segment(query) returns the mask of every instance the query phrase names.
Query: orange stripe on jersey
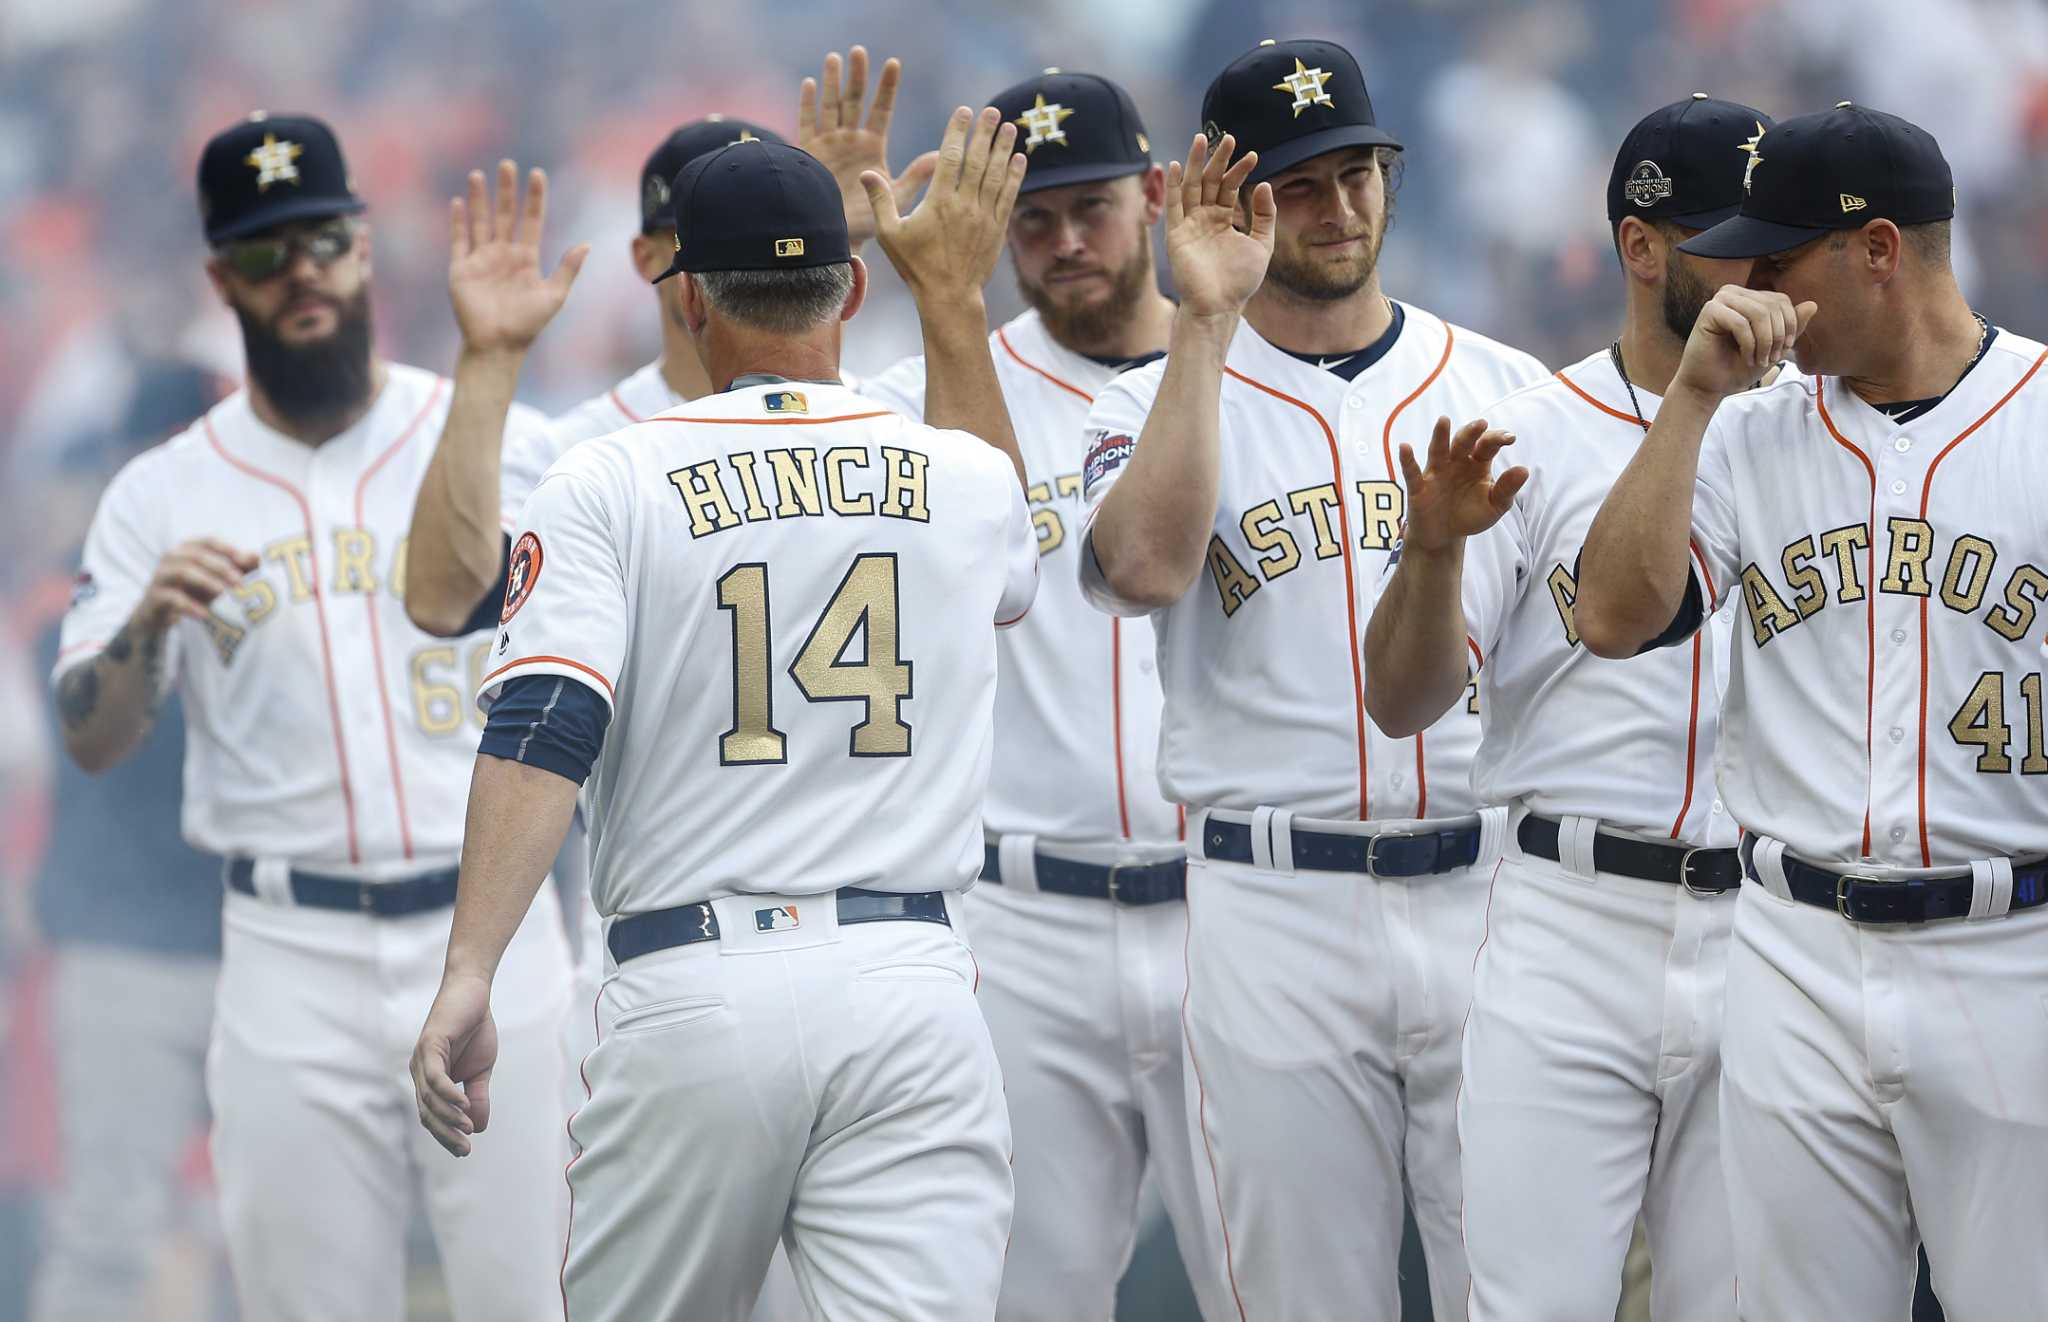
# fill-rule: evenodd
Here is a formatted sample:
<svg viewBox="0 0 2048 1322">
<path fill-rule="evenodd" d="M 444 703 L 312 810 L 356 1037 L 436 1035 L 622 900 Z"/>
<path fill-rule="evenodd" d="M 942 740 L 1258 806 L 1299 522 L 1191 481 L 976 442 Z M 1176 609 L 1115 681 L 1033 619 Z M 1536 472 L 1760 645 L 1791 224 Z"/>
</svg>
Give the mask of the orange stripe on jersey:
<svg viewBox="0 0 2048 1322">
<path fill-rule="evenodd" d="M 1340 448 L 1329 422 L 1311 405 L 1251 378 L 1225 365 L 1226 375 L 1268 395 L 1299 408 L 1310 415 L 1322 430 L 1329 447 L 1337 489 L 1341 497 L 1338 502 L 1341 536 L 1342 565 L 1344 570 L 1350 658 L 1354 679 L 1354 709 L 1358 752 L 1360 820 L 1369 820 L 1368 767 L 1368 740 L 1363 693 L 1362 659 L 1356 615 L 1356 593 L 1346 492 Z"/>
<path fill-rule="evenodd" d="M 653 422 L 694 423 L 716 425 L 821 425 L 877 418 L 899 416 L 890 410 L 875 410 L 854 414 L 815 418 L 802 417 L 784 418 L 712 418 L 688 417 L 666 414 L 647 420 Z"/>
<path fill-rule="evenodd" d="M 520 659 L 502 666 L 486 675 L 478 687 L 485 687 L 498 677 L 519 666 L 537 664 L 557 664 L 569 666 L 594 678 L 602 685 L 609 698 L 614 692 L 612 683 L 596 669 L 572 659 L 553 655 L 538 655 Z"/>
<path fill-rule="evenodd" d="M 620 413 L 632 423 L 636 424 L 646 421 L 627 406 L 615 387 L 608 392 L 610 400 Z"/>
<path fill-rule="evenodd" d="M 1919 833 L 1923 867 L 1932 867 L 1926 806 L 1927 720 L 1927 696 L 1930 661 L 1928 629 L 1928 598 L 1922 597 L 1918 607 L 1920 634 L 1920 698 L 1917 779 Z M 2044 350 L 2015 385 L 1980 417 L 1945 446 L 1930 464 L 1923 484 L 1920 519 L 1926 521 L 1936 471 L 1950 452 L 1978 430 L 2028 384 L 2048 358 L 2048 350 Z M 1875 542 L 1875 527 L 1871 538 Z"/>
<path fill-rule="evenodd" d="M 1825 378 L 1816 378 L 1816 406 L 1824 426 L 1836 443 L 1859 459 L 1870 479 L 1871 495 L 1867 526 L 1870 531 L 1869 545 L 1866 550 L 1866 810 L 1863 829 L 1861 855 L 1868 858 L 1871 848 L 1871 812 L 1869 786 L 1873 756 L 1871 741 L 1874 705 L 1874 657 L 1875 609 L 1878 581 L 1874 572 L 1874 556 L 1877 539 L 1875 513 L 1876 480 L 1874 466 L 1868 456 L 1837 429 L 1825 405 Z"/>
<path fill-rule="evenodd" d="M 306 497 L 291 483 L 231 454 L 220 440 L 208 414 L 201 419 L 209 444 L 224 461 L 237 470 L 286 492 L 300 508 L 308 544 L 308 556 L 312 580 L 312 594 L 320 637 L 323 673 L 340 776 L 351 862 L 359 863 L 361 858 L 352 785 L 338 704 L 330 639 L 313 520 Z"/>
<path fill-rule="evenodd" d="M 1071 393 L 1084 400 L 1092 402 L 1094 397 L 1087 392 L 1063 380 L 1048 370 L 1029 361 L 1016 351 L 1008 339 L 1004 329 L 998 328 L 996 334 L 999 342 L 1003 348 L 1018 364 L 1042 377 L 1055 386 Z"/>
<path fill-rule="evenodd" d="M 1444 322 L 1445 342 L 1440 357 L 1432 371 L 1416 389 L 1398 403 L 1388 416 L 1383 428 L 1383 452 L 1390 481 L 1398 481 L 1400 471 L 1395 465 L 1392 452 L 1391 434 L 1395 423 L 1402 412 L 1433 385 L 1448 364 L 1455 340 L 1455 333 L 1449 322 Z M 1418 793 L 1415 817 L 1427 817 L 1427 778 L 1425 760 L 1424 734 L 1415 735 L 1415 757 Z M 1354 655 L 1359 651 L 1359 644 L 1354 639 Z"/>
<path fill-rule="evenodd" d="M 1647 432 L 1650 424 L 1640 417 L 1622 412 L 1603 403 L 1584 390 L 1559 371 L 1554 374 L 1557 380 L 1586 403 L 1606 414 L 1623 422 L 1640 427 Z"/>
<path fill-rule="evenodd" d="M 368 617 L 372 651 L 377 663 L 373 667 L 386 739 L 388 760 L 394 791 L 403 857 L 409 861 L 414 857 L 406 799 L 385 670 L 377 594 L 366 592 L 363 596 Z M 448 383 L 446 378 L 437 377 L 426 401 L 390 446 L 365 468 L 356 486 L 353 518 L 358 529 L 364 528 L 364 496 L 367 485 L 383 466 L 407 444 L 439 400 Z"/>
</svg>

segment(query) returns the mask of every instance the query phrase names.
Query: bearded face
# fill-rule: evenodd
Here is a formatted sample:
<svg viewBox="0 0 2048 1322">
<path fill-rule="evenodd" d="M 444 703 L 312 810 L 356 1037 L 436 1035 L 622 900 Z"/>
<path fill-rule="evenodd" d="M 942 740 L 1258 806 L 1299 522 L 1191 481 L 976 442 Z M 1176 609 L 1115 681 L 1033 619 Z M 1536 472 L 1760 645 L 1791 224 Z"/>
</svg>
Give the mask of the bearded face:
<svg viewBox="0 0 2048 1322">
<path fill-rule="evenodd" d="M 1267 282 L 1301 301 L 1324 303 L 1345 300 L 1371 284 L 1392 216 L 1392 151 L 1364 146 L 1316 157 L 1275 175 L 1271 181 L 1278 213 L 1274 249 L 1267 271 Z"/>
</svg>

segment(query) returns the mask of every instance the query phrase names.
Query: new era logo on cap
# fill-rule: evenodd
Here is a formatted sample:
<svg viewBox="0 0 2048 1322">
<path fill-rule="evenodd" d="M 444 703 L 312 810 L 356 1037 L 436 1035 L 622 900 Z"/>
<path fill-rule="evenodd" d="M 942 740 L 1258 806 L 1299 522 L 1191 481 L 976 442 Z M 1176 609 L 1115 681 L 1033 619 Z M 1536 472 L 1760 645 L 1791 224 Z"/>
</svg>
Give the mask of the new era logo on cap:
<svg viewBox="0 0 2048 1322">
<path fill-rule="evenodd" d="M 1843 213 L 1866 209 L 1868 205 L 1866 198 L 1847 193 L 1843 193 L 1838 196 Z"/>
</svg>

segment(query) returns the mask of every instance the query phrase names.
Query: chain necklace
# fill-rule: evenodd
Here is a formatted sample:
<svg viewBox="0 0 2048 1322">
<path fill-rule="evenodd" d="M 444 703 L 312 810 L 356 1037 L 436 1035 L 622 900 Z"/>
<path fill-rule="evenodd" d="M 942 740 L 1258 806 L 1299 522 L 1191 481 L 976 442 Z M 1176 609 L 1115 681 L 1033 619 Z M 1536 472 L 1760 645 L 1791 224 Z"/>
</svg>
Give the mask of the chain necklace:
<svg viewBox="0 0 2048 1322">
<path fill-rule="evenodd" d="M 1613 365 L 1626 389 L 1637 421 L 1647 433 L 1652 425 L 1646 419 L 1624 363 L 1619 338 L 1610 347 L 1610 355 Z"/>
</svg>

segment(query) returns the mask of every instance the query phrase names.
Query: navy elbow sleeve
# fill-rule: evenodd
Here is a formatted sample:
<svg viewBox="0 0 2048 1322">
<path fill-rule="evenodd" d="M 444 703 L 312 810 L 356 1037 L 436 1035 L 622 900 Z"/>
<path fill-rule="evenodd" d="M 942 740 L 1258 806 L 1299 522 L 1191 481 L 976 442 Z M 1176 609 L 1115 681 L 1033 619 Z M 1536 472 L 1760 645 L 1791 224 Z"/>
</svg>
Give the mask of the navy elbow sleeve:
<svg viewBox="0 0 2048 1322">
<path fill-rule="evenodd" d="M 582 785 L 600 753 L 611 709 L 597 692 L 574 679 L 551 674 L 528 674 L 507 681 L 491 708 L 479 750 L 489 755 L 538 767 Z"/>
</svg>

